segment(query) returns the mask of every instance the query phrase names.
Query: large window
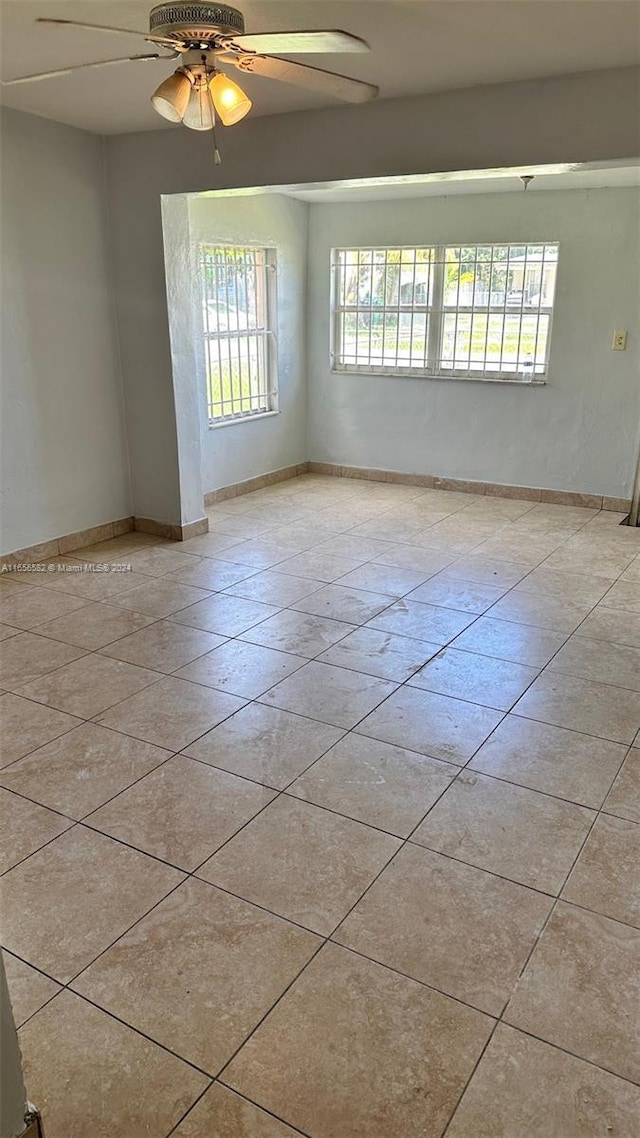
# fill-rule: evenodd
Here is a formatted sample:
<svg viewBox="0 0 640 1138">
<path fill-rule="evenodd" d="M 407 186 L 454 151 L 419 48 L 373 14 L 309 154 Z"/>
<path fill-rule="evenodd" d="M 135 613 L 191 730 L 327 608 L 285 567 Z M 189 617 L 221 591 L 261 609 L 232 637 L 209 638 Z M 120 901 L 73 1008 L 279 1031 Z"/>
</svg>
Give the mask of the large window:
<svg viewBox="0 0 640 1138">
<path fill-rule="evenodd" d="M 332 365 L 335 371 L 532 381 L 544 379 L 547 371 L 558 254 L 557 243 L 499 244 L 337 249 L 333 251 L 333 317 Z"/>
<path fill-rule="evenodd" d="M 206 244 L 200 247 L 200 264 L 208 415 L 211 422 L 231 421 L 277 410 L 276 357 L 273 332 L 275 317 L 275 250 L 261 248 Z"/>
</svg>

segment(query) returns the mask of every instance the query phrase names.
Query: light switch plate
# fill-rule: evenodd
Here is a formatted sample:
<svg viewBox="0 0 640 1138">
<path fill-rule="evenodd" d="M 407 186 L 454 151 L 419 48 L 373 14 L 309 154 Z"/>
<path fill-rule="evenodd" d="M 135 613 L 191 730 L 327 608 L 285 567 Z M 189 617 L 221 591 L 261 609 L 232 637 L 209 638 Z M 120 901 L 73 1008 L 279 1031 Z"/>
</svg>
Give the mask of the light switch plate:
<svg viewBox="0 0 640 1138">
<path fill-rule="evenodd" d="M 615 330 L 613 334 L 612 343 L 612 350 L 622 351 L 626 350 L 627 342 L 627 330 Z"/>
</svg>

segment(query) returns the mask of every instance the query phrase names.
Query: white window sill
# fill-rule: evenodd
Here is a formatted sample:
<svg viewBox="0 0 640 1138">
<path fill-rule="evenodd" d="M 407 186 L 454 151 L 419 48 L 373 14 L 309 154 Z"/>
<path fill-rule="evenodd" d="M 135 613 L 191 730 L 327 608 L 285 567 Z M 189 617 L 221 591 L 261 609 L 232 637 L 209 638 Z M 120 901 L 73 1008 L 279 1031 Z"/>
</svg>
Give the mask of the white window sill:
<svg viewBox="0 0 640 1138">
<path fill-rule="evenodd" d="M 331 374 L 338 376 L 356 376 L 372 378 L 424 380 L 430 381 L 437 380 L 518 386 L 527 388 L 547 385 L 547 376 L 541 376 L 528 380 L 507 376 L 503 377 L 495 375 L 473 375 L 465 376 L 442 372 L 431 374 L 422 372 L 418 374 L 407 371 L 369 371 L 365 368 L 354 369 L 344 368 L 331 368 Z"/>
<path fill-rule="evenodd" d="M 278 410 L 272 410 L 263 412 L 248 414 L 232 418 L 222 419 L 218 421 L 214 420 L 208 420 L 208 430 L 216 430 L 224 427 L 235 426 L 242 424 L 245 425 L 250 422 L 259 421 L 268 418 L 278 416 L 281 412 Z"/>
</svg>

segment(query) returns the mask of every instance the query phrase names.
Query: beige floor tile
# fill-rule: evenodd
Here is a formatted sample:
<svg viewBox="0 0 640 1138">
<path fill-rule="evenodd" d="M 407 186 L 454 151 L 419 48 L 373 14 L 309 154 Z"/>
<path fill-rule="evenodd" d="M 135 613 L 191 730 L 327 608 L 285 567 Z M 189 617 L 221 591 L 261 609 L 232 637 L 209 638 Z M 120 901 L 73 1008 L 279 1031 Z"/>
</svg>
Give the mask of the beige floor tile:
<svg viewBox="0 0 640 1138">
<path fill-rule="evenodd" d="M 0 880 L 5 944 L 7 949 L 65 984 L 182 880 L 182 875 L 176 870 L 84 827 L 75 826 L 10 871 Z"/>
<path fill-rule="evenodd" d="M 136 612 L 126 611 L 104 603 L 88 604 L 69 614 L 47 622 L 39 626 L 39 634 L 57 640 L 83 648 L 94 650 L 130 634 L 151 623 L 152 618 Z"/>
<path fill-rule="evenodd" d="M 30 581 L 22 581 L 19 571 L 14 571 L 12 566 L 0 566 L 0 598 L 5 599 L 12 595 L 19 595 L 23 584 L 30 584 Z"/>
<path fill-rule="evenodd" d="M 263 705 L 254 703 L 246 706 L 186 748 L 184 753 L 214 766 L 281 790 L 333 745 L 344 734 L 342 729 Z"/>
<path fill-rule="evenodd" d="M 224 636 L 237 636 L 279 612 L 276 606 L 223 594 L 218 594 L 173 614 L 172 619 L 179 623 L 217 633 Z"/>
<path fill-rule="evenodd" d="M 640 700 L 627 690 L 556 672 L 544 671 L 517 703 L 514 710 L 518 715 L 623 743 L 630 743 L 640 724 Z"/>
<path fill-rule="evenodd" d="M 225 638 L 216 634 L 168 621 L 158 621 L 107 646 L 102 654 L 165 673 L 173 672 L 224 643 Z"/>
<path fill-rule="evenodd" d="M 565 634 L 516 622 L 486 616 L 482 616 L 454 641 L 454 647 L 504 660 L 537 668 L 543 668 L 562 646 L 567 638 Z"/>
<path fill-rule="evenodd" d="M 70 730 L 82 721 L 76 718 L 6 692 L 0 699 L 0 768 L 5 767 L 44 744 Z"/>
<path fill-rule="evenodd" d="M 289 794 L 405 838 L 448 786 L 457 773 L 458 767 L 375 740 L 349 733 L 289 787 Z"/>
<path fill-rule="evenodd" d="M 220 533 L 212 529 L 210 532 L 191 538 L 181 543 L 181 549 L 185 554 L 209 557 L 217 556 L 239 543 L 236 535 Z"/>
<path fill-rule="evenodd" d="M 371 562 L 357 568 L 339 580 L 339 584 L 351 588 L 366 590 L 398 598 L 403 596 L 415 589 L 425 581 L 425 573 L 419 570 Z"/>
<path fill-rule="evenodd" d="M 15 636 L 20 634 L 21 630 L 20 629 L 8 626 L 9 625 L 0 624 L 0 642 L 3 642 Z"/>
<path fill-rule="evenodd" d="M 620 609 L 626 612 L 640 613 L 640 585 L 631 581 L 620 580 L 613 585 L 605 595 L 600 603 L 601 607 L 609 609 Z"/>
<path fill-rule="evenodd" d="M 253 538 L 241 541 L 234 537 L 235 544 L 216 555 L 223 559 L 233 562 L 255 566 L 255 570 L 266 569 L 278 566 L 290 559 L 293 551 L 288 541 L 279 542 L 269 540 L 272 535 L 268 534 L 263 537 Z M 298 576 L 312 575 L 299 573 Z"/>
<path fill-rule="evenodd" d="M 0 781 L 4 787 L 75 819 L 80 819 L 153 769 L 169 757 L 171 752 L 90 723 L 84 723 L 18 761 L 0 773 Z"/>
<path fill-rule="evenodd" d="M 491 610 L 491 616 L 504 622 L 511 621 L 527 626 L 535 626 L 541 629 L 546 629 L 557 635 L 564 633 L 568 634 L 574 631 L 590 612 L 591 605 L 573 602 L 568 597 L 550 592 L 538 592 L 527 590 L 528 578 L 497 602 Z"/>
<path fill-rule="evenodd" d="M 464 765 L 502 719 L 502 713 L 467 702 L 415 688 L 402 687 L 357 726 L 359 734 L 409 748 L 458 765 Z"/>
<path fill-rule="evenodd" d="M 380 613 L 392 603 L 393 598 L 384 594 L 344 587 L 340 582 L 324 586 L 292 606 L 298 611 L 307 612 L 315 615 L 348 622 L 358 625 L 364 623 Z"/>
<path fill-rule="evenodd" d="M 640 823 L 640 752 L 637 746 L 633 746 L 630 750 L 611 789 L 605 803 L 604 808 L 608 813 Z"/>
<path fill-rule="evenodd" d="M 508 715 L 470 761 L 470 768 L 534 790 L 542 791 L 589 807 L 600 808 L 625 755 L 625 746 L 576 732 L 512 715 Z"/>
<path fill-rule="evenodd" d="M 158 681 L 158 673 L 91 653 L 17 689 L 17 694 L 82 718 L 89 718 L 102 712 L 137 692 Z"/>
<path fill-rule="evenodd" d="M 224 1075 L 225 1082 L 315 1138 L 370 1138 L 374 1135 L 400 1135 L 404 1138 L 439 1138 L 490 1033 L 492 1021 L 452 1000 L 336 946 L 325 947 L 232 1062 Z"/>
<path fill-rule="evenodd" d="M 274 519 L 267 520 L 266 515 L 258 512 L 246 511 L 243 515 L 233 517 L 228 515 L 210 518 L 211 528 L 217 532 L 235 536 L 237 541 L 269 534 L 268 541 L 270 537 L 270 531 L 276 529 L 278 524 Z"/>
<path fill-rule="evenodd" d="M 440 650 L 438 645 L 424 642 L 411 637 L 397 635 L 363 627 L 347 635 L 337 644 L 319 657 L 320 662 L 339 666 L 390 680 L 404 681 Z"/>
<path fill-rule="evenodd" d="M 500 1023 L 487 1048 L 447 1131 L 447 1138 L 597 1138 L 605 1134 L 619 1138 L 635 1138 L 640 1107 L 640 1091 L 629 1083 L 544 1043 Z"/>
<path fill-rule="evenodd" d="M 392 545 L 389 549 L 376 555 L 375 559 L 376 563 L 408 569 L 419 572 L 425 579 L 438 573 L 452 563 L 454 557 L 442 553 L 413 546 L 409 543 Z"/>
<path fill-rule="evenodd" d="M 101 564 L 99 568 L 93 563 L 78 559 L 60 558 L 55 561 L 57 571 L 54 577 L 47 577 L 43 583 L 49 589 L 83 598 L 86 603 L 105 601 L 109 603 L 116 594 L 146 583 L 148 579 L 140 573 L 134 573 L 126 564 L 124 569 L 119 562 L 108 562 Z"/>
<path fill-rule="evenodd" d="M 640 692 L 640 649 L 635 648 L 602 640 L 590 639 L 581 634 L 572 636 L 556 655 L 549 667 L 550 672 L 561 672 L 565 674 Z M 640 697 L 631 697 L 640 707 Z"/>
<path fill-rule="evenodd" d="M 264 694 L 260 700 L 268 705 L 276 707 L 341 727 L 352 728 L 397 688 L 394 683 L 349 670 L 315 662 L 310 662 Z"/>
<path fill-rule="evenodd" d="M 312 580 L 308 578 L 300 578 L 273 570 L 265 570 L 225 588 L 230 595 L 280 606 L 289 605 L 312 593 L 322 586 L 322 582 Z"/>
<path fill-rule="evenodd" d="M 28 587 L 22 592 L 16 592 L 5 598 L 0 599 L 0 620 L 13 627 L 29 630 L 52 619 L 80 608 L 86 603 L 83 599 L 37 587 Z"/>
<path fill-rule="evenodd" d="M 177 889 L 76 979 L 74 989 L 170 1050 L 213 1075 L 219 1071 L 311 957 L 322 941 L 311 933 L 200 881 L 190 879 Z"/>
<path fill-rule="evenodd" d="M 0 873 L 4 873 L 73 825 L 70 820 L 16 794 L 0 788 Z"/>
<path fill-rule="evenodd" d="M 390 544 L 384 540 L 364 537 L 354 531 L 329 538 L 318 547 L 319 553 L 356 558 L 363 563 L 362 567 L 364 568 L 364 563 L 388 550 Z M 386 591 L 375 586 L 373 591 Z M 359 572 L 360 567 L 351 571 L 355 573 Z M 364 588 L 364 585 L 354 585 L 358 588 Z"/>
<path fill-rule="evenodd" d="M 124 700 L 99 717 L 98 722 L 139 739 L 177 751 L 182 749 L 240 708 L 244 702 L 240 698 L 180 679 L 166 676 L 146 690 Z"/>
<path fill-rule="evenodd" d="M 10 953 L 4 951 L 2 954 L 15 1025 L 17 1029 L 55 995 L 60 991 L 60 985 Z"/>
<path fill-rule="evenodd" d="M 120 536 L 74 550 L 73 554 L 74 558 L 99 563 L 106 563 L 110 561 L 128 561 L 128 555 L 138 551 L 143 548 L 162 545 L 170 547 L 173 543 L 166 539 L 139 531 L 132 531 Z"/>
<path fill-rule="evenodd" d="M 443 646 L 469 626 L 474 618 L 471 614 L 467 614 L 450 609 L 422 603 L 405 598 L 395 602 L 369 622 L 369 626 L 382 631 L 413 637 Z"/>
<path fill-rule="evenodd" d="M 242 565 L 211 558 L 201 557 L 190 555 L 190 564 L 182 569 L 172 571 L 165 578 L 167 582 L 175 582 L 204 589 L 210 591 L 217 591 L 224 590 L 256 574 L 255 567 Z"/>
<path fill-rule="evenodd" d="M 609 552 L 602 548 L 598 549 L 592 548 L 580 544 L 572 545 L 568 542 L 553 553 L 545 563 L 546 567 L 569 572 L 583 573 L 613 581 L 628 567 L 633 558 L 631 551 L 627 553 Z"/>
<path fill-rule="evenodd" d="M 326 583 L 332 582 L 345 575 L 362 563 L 364 559 L 360 556 L 336 555 L 324 552 L 320 548 L 300 553 L 281 562 L 278 567 L 280 572 L 289 573 L 298 577 L 305 577 Z"/>
<path fill-rule="evenodd" d="M 482 614 L 503 596 L 505 588 L 471 582 L 438 574 L 432 577 L 409 594 L 408 599 L 474 614 Z"/>
<path fill-rule="evenodd" d="M 149 578 L 146 583 L 118 594 L 112 598 L 112 603 L 129 610 L 144 614 L 156 619 L 166 617 L 206 599 L 208 595 L 207 591 L 160 578 Z"/>
<path fill-rule="evenodd" d="M 640 583 L 640 557 L 636 556 L 636 557 L 620 576 L 620 581 L 626 583 L 632 583 L 636 585 Z"/>
<path fill-rule="evenodd" d="M 399 840 L 357 822 L 288 797 L 280 797 L 202 867 L 197 874 L 208 881 L 323 935 L 328 935 L 356 902 L 400 845 Z"/>
<path fill-rule="evenodd" d="M 429 662 L 408 680 L 410 685 L 508 712 L 538 674 L 538 670 L 523 665 L 470 652 L 447 648 Z"/>
<path fill-rule="evenodd" d="M 522 976 L 505 1014 L 506 1022 L 627 1079 L 638 1082 L 640 1077 L 640 1060 L 637 1047 L 637 1010 L 640 997 L 640 932 L 603 916 L 560 902 L 552 916 Z"/>
<path fill-rule="evenodd" d="M 530 566 L 524 563 L 499 560 L 485 557 L 479 551 L 459 558 L 446 570 L 446 576 L 507 589 L 511 588 L 530 572 Z"/>
<path fill-rule="evenodd" d="M 562 894 L 564 899 L 623 922 L 640 928 L 640 895 L 638 868 L 640 864 L 640 825 L 630 821 L 602 814 L 597 820 L 581 852 Z"/>
<path fill-rule="evenodd" d="M 163 577 L 172 572 L 188 568 L 192 563 L 192 555 L 179 551 L 173 542 L 173 547 L 169 548 L 161 546 L 144 549 L 130 555 L 128 560 L 134 572 L 153 577 Z"/>
<path fill-rule="evenodd" d="M 540 593 L 562 599 L 576 605 L 585 605 L 594 606 L 602 599 L 610 587 L 610 582 L 600 577 L 591 575 L 587 570 L 574 572 L 552 568 L 547 562 L 533 570 L 517 588 L 517 592 L 525 591 Z"/>
<path fill-rule="evenodd" d="M 41 1109 L 47 1138 L 152 1138 L 164 1138 L 207 1085 L 207 1078 L 180 1060 L 70 992 L 63 992 L 37 1014 L 20 1032 L 25 1078 L 31 1096 Z"/>
<path fill-rule="evenodd" d="M 271 790 L 184 756 L 176 756 L 92 814 L 86 823 L 112 837 L 185 870 L 192 871 L 270 801 L 274 797 Z"/>
<path fill-rule="evenodd" d="M 384 871 L 334 935 L 333 939 L 375 960 L 492 1015 L 500 1016 L 550 911 L 553 902 L 539 893 L 425 850 L 407 844 Z"/>
<path fill-rule="evenodd" d="M 278 613 L 261 623 L 254 626 L 239 638 L 250 642 L 311 658 L 321 653 L 355 630 L 355 625 L 289 610 Z"/>
<path fill-rule="evenodd" d="M 288 1126 L 220 1084 L 215 1084 L 194 1107 L 174 1133 L 173 1138 L 210 1138 L 214 1135 L 218 1138 L 295 1138 L 299 1133 Z"/>
<path fill-rule="evenodd" d="M 598 640 L 611 641 L 621 645 L 625 645 L 640 649 L 640 604 L 637 612 L 621 608 L 614 608 L 604 607 L 608 601 L 608 593 L 602 602 L 590 614 L 580 628 L 580 635 Z"/>
<path fill-rule="evenodd" d="M 306 658 L 293 655 L 233 639 L 182 668 L 177 674 L 181 678 L 247 698 L 256 698 L 308 662 Z"/>
<path fill-rule="evenodd" d="M 417 829 L 412 840 L 427 847 L 536 889 L 555 894 L 560 891 L 595 817 L 593 811 L 546 795 L 468 771 L 454 783 Z"/>
<path fill-rule="evenodd" d="M 4 689 L 16 689 L 49 673 L 85 655 L 84 650 L 50 640 L 32 633 L 24 632 L 3 643 L 0 652 L 0 686 Z"/>
</svg>

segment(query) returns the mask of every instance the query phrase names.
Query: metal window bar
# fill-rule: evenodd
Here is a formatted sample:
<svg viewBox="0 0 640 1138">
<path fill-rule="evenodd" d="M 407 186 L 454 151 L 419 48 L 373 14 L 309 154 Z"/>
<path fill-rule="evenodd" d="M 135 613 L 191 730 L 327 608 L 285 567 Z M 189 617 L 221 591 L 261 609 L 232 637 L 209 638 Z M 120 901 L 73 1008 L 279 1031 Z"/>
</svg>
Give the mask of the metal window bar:
<svg viewBox="0 0 640 1138">
<path fill-rule="evenodd" d="M 547 375 L 559 246 L 554 242 L 522 243 L 392 248 L 339 249 L 333 251 L 334 303 L 332 366 L 337 371 L 402 375 L 448 375 L 460 378 L 528 379 Z M 425 303 L 418 299 L 415 271 L 420 260 L 428 265 Z M 401 320 L 403 315 L 410 316 L 408 348 L 402 347 Z M 389 295 L 389 276 L 395 265 L 397 276 L 395 295 Z M 374 323 L 383 336 L 380 343 L 373 334 Z M 347 283 L 353 284 L 352 299 L 348 299 Z M 409 300 L 405 301 L 403 290 L 409 284 Z M 452 289 L 455 303 L 447 303 Z"/>
<path fill-rule="evenodd" d="M 275 299 L 275 250 L 261 248 L 203 244 L 200 248 L 199 264 L 203 312 L 202 324 L 205 347 L 207 408 L 209 420 L 214 423 L 258 415 L 277 410 L 277 398 L 274 333 Z"/>
</svg>

